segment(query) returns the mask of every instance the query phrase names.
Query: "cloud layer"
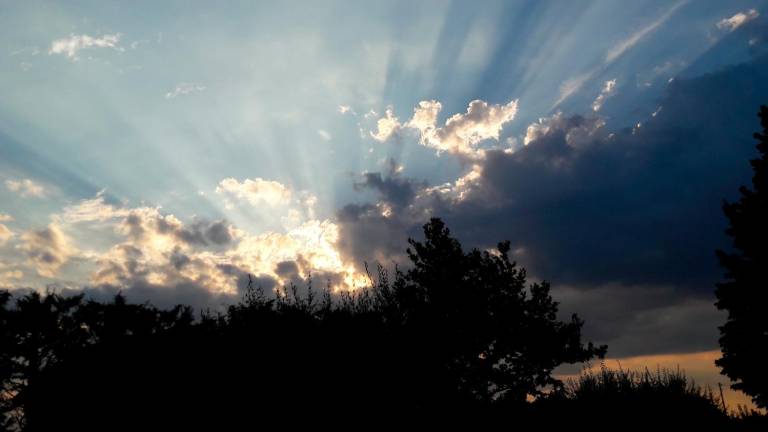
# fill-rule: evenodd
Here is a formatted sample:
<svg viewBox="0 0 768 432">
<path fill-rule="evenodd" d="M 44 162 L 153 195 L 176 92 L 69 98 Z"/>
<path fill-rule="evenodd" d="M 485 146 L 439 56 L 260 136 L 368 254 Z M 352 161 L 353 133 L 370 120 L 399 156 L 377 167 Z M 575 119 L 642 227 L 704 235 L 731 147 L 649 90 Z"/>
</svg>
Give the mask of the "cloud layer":
<svg viewBox="0 0 768 432">
<path fill-rule="evenodd" d="M 639 349 L 657 353 L 672 349 L 688 351 L 712 348 L 716 342 L 716 326 L 720 318 L 712 307 L 713 284 L 721 277 L 713 250 L 728 246 L 723 231 L 726 224 L 720 208 L 723 198 L 734 197 L 740 185 L 750 181 L 749 159 L 755 156 L 752 134 L 759 126 L 754 113 L 768 95 L 767 57 L 700 78 L 673 81 L 661 103 L 662 108 L 636 128 L 609 133 L 602 118 L 557 113 L 528 127 L 521 149 L 489 149 L 456 181 L 436 186 L 422 186 L 404 177 L 368 174 L 366 185 L 380 193 L 377 203 L 348 205 L 339 212 L 342 252 L 385 262 L 402 260 L 403 234 L 418 235 L 420 225 L 433 215 L 442 217 L 465 244 L 488 248 L 501 239 L 511 239 L 514 257 L 536 276 L 554 281 L 555 286 L 569 287 L 580 295 L 569 295 L 568 306 L 594 320 L 593 334 L 602 342 L 615 342 L 619 354 L 639 354 L 633 347 L 617 341 L 638 341 Z M 629 292 L 650 302 L 646 307 L 636 301 L 626 302 Z M 395 208 L 394 202 L 401 211 L 383 212 L 382 208 Z M 591 303 L 604 304 L 606 309 L 596 310 Z M 615 333 L 600 333 L 598 329 L 615 329 Z M 609 310 L 622 311 L 622 316 L 608 314 Z"/>
</svg>

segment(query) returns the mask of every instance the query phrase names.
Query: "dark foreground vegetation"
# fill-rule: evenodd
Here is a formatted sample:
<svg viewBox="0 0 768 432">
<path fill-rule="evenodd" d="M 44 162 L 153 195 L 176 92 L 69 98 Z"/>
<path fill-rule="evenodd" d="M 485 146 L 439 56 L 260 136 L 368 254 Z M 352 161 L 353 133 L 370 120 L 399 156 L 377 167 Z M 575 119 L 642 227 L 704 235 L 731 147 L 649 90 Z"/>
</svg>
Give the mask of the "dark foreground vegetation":
<svg viewBox="0 0 768 432">
<path fill-rule="evenodd" d="M 744 186 L 740 188 L 740 199 L 732 203 L 724 202 L 723 209 L 730 223 L 726 232 L 732 239 L 733 251 L 716 251 L 721 265 L 726 270 L 725 280 L 717 286 L 715 293 L 718 300 L 715 306 L 728 312 L 727 322 L 720 328 L 720 345 L 724 356 L 716 362 L 724 374 L 735 382 L 734 388 L 741 390 L 750 395 L 758 406 L 768 409 L 768 289 L 768 107 L 761 106 L 759 114 L 763 131 L 753 135 L 758 140 L 757 149 L 760 156 L 750 161 L 754 173 L 751 188 Z"/>
<path fill-rule="evenodd" d="M 552 375 L 557 366 L 603 358 L 607 349 L 581 340 L 582 321 L 576 316 L 561 322 L 547 282 L 529 283 L 525 271 L 509 260 L 509 243 L 501 243 L 495 252 L 465 251 L 438 218 L 424 226 L 424 242 L 410 240 L 410 270 L 389 273 L 380 267 L 368 290 L 337 294 L 290 286 L 272 296 L 250 284 L 241 301 L 219 313 L 197 312 L 183 305 L 164 311 L 147 304 L 129 304 L 120 294 L 108 303 L 77 296 L 31 293 L 15 298 L 8 291 L 0 291 L 0 426 L 10 430 L 242 430 L 307 424 L 365 428 L 390 425 L 400 428 L 438 424 L 469 425 L 473 430 L 493 421 L 508 429 L 597 428 L 631 430 L 644 427 L 716 430 L 768 430 L 767 417 L 744 409 L 729 413 L 717 395 L 692 383 L 679 371 L 635 372 L 602 370 L 582 373 L 578 379 L 563 383 Z M 725 205 L 736 252 L 718 254 L 728 274 L 717 290 L 718 306 L 730 314 L 721 331 L 724 356 L 717 364 L 761 407 L 766 408 L 768 327 L 766 311 L 768 221 L 768 108 L 762 107 L 764 134 L 757 134 L 762 158 L 754 160 L 754 189 L 743 189 L 740 202 Z"/>
<path fill-rule="evenodd" d="M 602 357 L 607 349 L 580 340 L 582 323 L 575 314 L 569 322 L 558 321 L 547 283 L 527 283 L 525 271 L 508 260 L 509 244 L 501 243 L 495 253 L 463 250 L 439 219 L 425 225 L 425 242 L 411 241 L 412 269 L 390 275 L 381 268 L 371 289 L 352 294 L 306 291 L 302 295 L 291 287 L 269 298 L 256 286 L 251 285 L 241 301 L 219 314 L 203 313 L 197 316 L 186 306 L 161 311 L 148 304 L 128 304 L 121 295 L 106 303 L 54 294 L 30 293 L 13 300 L 8 292 L 0 293 L 0 372 L 5 393 L 2 402 L 6 427 L 30 430 L 151 429 L 172 430 L 207 427 L 219 430 L 245 425 L 264 426 L 276 421 L 287 425 L 301 423 L 358 425 L 392 423 L 406 420 L 437 421 L 503 422 L 513 429 L 532 422 L 549 428 L 561 424 L 586 426 L 611 420 L 651 423 L 744 427 L 759 417 L 735 419 L 725 414 L 717 398 L 688 383 L 681 374 L 641 375 L 609 372 L 583 375 L 578 382 L 564 383 L 551 376 L 555 366 Z"/>
</svg>

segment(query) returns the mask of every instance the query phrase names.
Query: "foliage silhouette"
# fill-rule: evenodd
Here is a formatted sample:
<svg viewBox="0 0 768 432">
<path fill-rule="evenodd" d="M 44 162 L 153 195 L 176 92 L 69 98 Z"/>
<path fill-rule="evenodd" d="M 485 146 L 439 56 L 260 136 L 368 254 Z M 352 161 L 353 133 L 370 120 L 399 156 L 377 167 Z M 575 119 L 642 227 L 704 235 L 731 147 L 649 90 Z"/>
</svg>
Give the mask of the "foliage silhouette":
<svg viewBox="0 0 768 432">
<path fill-rule="evenodd" d="M 761 106 L 759 114 L 763 131 L 753 135 L 760 142 L 756 145 L 761 156 L 751 161 L 754 172 L 752 189 L 742 186 L 740 190 L 740 200 L 732 203 L 724 202 L 723 209 L 731 224 L 725 232 L 733 239 L 733 252 L 716 251 L 721 265 L 726 270 L 725 281 L 716 285 L 717 308 L 729 312 L 725 324 L 720 327 L 722 355 L 715 363 L 721 368 L 721 372 L 735 382 L 732 387 L 743 391 L 752 397 L 755 404 L 768 409 L 768 370 L 765 366 L 768 356 L 768 107 Z"/>
<path fill-rule="evenodd" d="M 306 416 L 322 416 L 339 410 L 361 416 L 385 412 L 399 416 L 450 413 L 458 417 L 494 407 L 513 406 L 562 383 L 551 375 L 559 364 L 581 362 L 604 354 L 605 348 L 581 343 L 581 321 L 574 315 L 569 323 L 556 320 L 557 305 L 550 296 L 547 282 L 527 284 L 525 271 L 508 260 L 509 243 L 501 243 L 496 252 L 464 251 L 438 218 L 424 226 L 425 241 L 410 240 L 413 267 L 405 272 L 396 269 L 392 276 L 381 266 L 370 290 L 332 295 L 329 287 L 317 294 L 311 284 L 303 295 L 292 285 L 269 297 L 251 283 L 241 302 L 228 307 L 224 313 L 204 313 L 196 321 L 190 308 L 181 306 L 163 312 L 148 304 L 128 304 L 121 295 L 106 303 L 55 294 L 30 293 L 17 299 L 13 308 L 8 293 L 0 295 L 3 347 L 1 361 L 7 423 L 16 423 L 28 430 L 98 427 L 119 421 L 122 426 L 146 427 L 150 418 L 156 427 L 163 421 L 177 429 L 180 421 L 198 425 L 205 420 L 237 421 L 254 411 L 290 415 L 298 409 Z"/>
<path fill-rule="evenodd" d="M 768 424 L 768 417 L 740 406 L 739 411 L 730 412 L 725 409 L 723 401 L 709 388 L 701 387 L 689 379 L 679 370 L 657 369 L 654 373 L 646 369 L 641 371 L 613 370 L 602 364 L 599 370 L 585 370 L 576 378 L 567 380 L 564 386 L 542 398 L 531 406 L 527 422 L 568 429 L 577 426 L 593 426 L 597 423 L 615 428 L 632 430 L 653 427 L 678 428 L 682 430 L 735 430 L 742 431 L 763 430 Z"/>
<path fill-rule="evenodd" d="M 654 392 L 646 385 L 623 385 L 630 397 L 617 397 L 613 387 L 583 380 L 574 388 L 554 378 L 552 369 L 561 364 L 587 361 L 604 355 L 606 348 L 581 342 L 581 322 L 575 315 L 567 323 L 557 320 L 557 303 L 551 298 L 547 282 L 528 284 L 525 271 L 509 260 L 509 243 L 501 243 L 495 252 L 465 251 L 438 218 L 424 225 L 424 242 L 409 240 L 412 268 L 390 272 L 379 266 L 368 290 L 334 294 L 329 287 L 319 291 L 288 286 L 269 296 L 251 281 L 241 301 L 218 313 L 202 312 L 197 318 L 187 306 L 162 311 L 149 304 L 129 304 L 121 294 L 109 302 L 88 301 L 82 296 L 29 293 L 13 300 L 9 292 L 0 292 L 0 369 L 3 388 L 0 400 L 5 428 L 26 430 L 199 429 L 205 427 L 222 430 L 271 424 L 383 424 L 414 418 L 436 422 L 471 420 L 476 424 L 498 420 L 521 427 L 530 421 L 548 425 L 593 424 L 601 407 L 612 407 L 601 418 L 616 420 L 637 408 L 657 407 L 657 399 L 668 405 L 687 407 L 678 411 L 711 423 L 729 420 L 698 391 L 681 389 L 678 378 L 658 382 Z M 673 388 L 666 398 L 658 399 L 664 387 Z"/>
</svg>

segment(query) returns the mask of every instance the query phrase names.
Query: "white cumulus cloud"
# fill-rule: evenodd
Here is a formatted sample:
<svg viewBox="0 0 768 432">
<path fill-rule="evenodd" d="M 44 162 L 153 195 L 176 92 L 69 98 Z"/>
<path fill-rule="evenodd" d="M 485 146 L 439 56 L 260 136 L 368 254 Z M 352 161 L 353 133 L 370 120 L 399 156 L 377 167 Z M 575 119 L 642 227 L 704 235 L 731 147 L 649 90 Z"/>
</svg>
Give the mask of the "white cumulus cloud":
<svg viewBox="0 0 768 432">
<path fill-rule="evenodd" d="M 739 12 L 728 18 L 724 18 L 716 24 L 717 28 L 722 30 L 733 31 L 735 30 L 744 24 L 758 17 L 760 13 L 755 9 L 751 9 L 744 12 Z"/>
<path fill-rule="evenodd" d="M 227 178 L 220 181 L 215 191 L 220 194 L 227 194 L 240 199 L 248 201 L 251 205 L 256 206 L 264 205 L 275 206 L 286 205 L 291 204 L 292 194 L 290 189 L 277 181 L 267 180 L 258 177 L 253 179 L 246 179 L 241 182 L 233 178 Z"/>
<path fill-rule="evenodd" d="M 371 132 L 371 136 L 375 139 L 382 142 L 387 140 L 402 129 L 410 129 L 419 132 L 419 140 L 422 145 L 444 152 L 472 159 L 483 158 L 484 151 L 477 146 L 481 141 L 492 139 L 497 140 L 504 125 L 515 118 L 518 110 L 518 100 L 513 100 L 506 104 L 490 104 L 481 100 L 474 100 L 470 102 L 465 113 L 457 113 L 448 118 L 443 126 L 437 126 L 438 113 L 442 110 L 442 104 L 437 100 L 420 101 L 414 109 L 413 117 L 403 125 L 394 114 L 392 108 L 387 109 L 384 117 L 378 120 L 376 133 Z"/>
<path fill-rule="evenodd" d="M 513 100 L 506 104 L 491 105 L 481 100 L 474 100 L 469 103 L 466 113 L 457 113 L 449 118 L 441 128 L 436 125 L 437 116 L 442 107 L 438 101 L 423 101 L 414 110 L 414 115 L 406 126 L 420 130 L 421 144 L 446 152 L 473 158 L 482 157 L 483 151 L 477 148 L 479 142 L 489 139 L 497 140 L 504 125 L 514 119 L 518 110 L 518 100 Z"/>
<path fill-rule="evenodd" d="M 72 34 L 67 38 L 57 39 L 52 42 L 49 50 L 49 54 L 61 54 L 73 60 L 78 60 L 78 52 L 84 49 L 99 48 L 108 48 L 119 49 L 118 44 L 120 40 L 120 34 L 109 34 L 98 37 L 93 37 L 85 34 L 79 35 Z"/>
<path fill-rule="evenodd" d="M 0 224 L 0 246 L 4 245 L 14 234 L 13 233 L 8 227 L 3 224 Z"/>
<path fill-rule="evenodd" d="M 385 116 L 377 120 L 377 132 L 370 132 L 371 136 L 376 140 L 383 143 L 400 130 L 402 126 L 398 118 L 394 114 L 392 107 L 388 107 L 385 112 Z"/>
<path fill-rule="evenodd" d="M 43 229 L 28 231 L 21 235 L 22 243 L 19 248 L 26 253 L 30 263 L 35 269 L 40 276 L 52 278 L 55 277 L 58 271 L 71 257 L 77 253 L 76 249 L 71 245 L 71 241 L 58 224 L 52 223 Z"/>
<path fill-rule="evenodd" d="M 43 186 L 30 179 L 24 179 L 20 180 L 6 180 L 5 185 L 7 189 L 18 194 L 23 197 L 34 197 L 41 198 L 45 196 L 46 192 Z"/>
<path fill-rule="evenodd" d="M 592 105 L 593 112 L 598 112 L 600 110 L 607 99 L 612 96 L 616 93 L 616 78 L 606 81 L 604 83 L 600 93 L 594 101 Z"/>
<path fill-rule="evenodd" d="M 116 207 L 105 202 L 104 197 L 105 190 L 101 190 L 94 198 L 82 200 L 76 204 L 66 206 L 60 214 L 55 216 L 55 220 L 65 223 L 98 222 L 102 222 L 117 218 L 128 216 L 128 210 Z"/>
</svg>

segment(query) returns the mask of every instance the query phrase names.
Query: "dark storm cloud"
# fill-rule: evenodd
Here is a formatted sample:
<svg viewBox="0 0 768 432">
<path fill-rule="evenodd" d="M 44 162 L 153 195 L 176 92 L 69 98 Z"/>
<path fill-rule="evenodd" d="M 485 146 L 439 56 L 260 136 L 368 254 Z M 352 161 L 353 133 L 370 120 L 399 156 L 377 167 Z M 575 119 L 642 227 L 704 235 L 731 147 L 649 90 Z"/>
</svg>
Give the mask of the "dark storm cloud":
<svg viewBox="0 0 768 432">
<path fill-rule="evenodd" d="M 169 258 L 170 264 L 177 270 L 181 270 L 185 266 L 191 262 L 191 259 L 187 255 L 183 253 L 179 247 L 175 247 L 173 251 Z"/>
<path fill-rule="evenodd" d="M 190 306 L 197 311 L 220 307 L 236 303 L 239 299 L 237 295 L 215 293 L 203 286 L 190 281 L 182 282 L 169 285 L 159 285 L 150 283 L 141 278 L 119 286 L 108 284 L 86 287 L 81 291 L 88 298 L 100 301 L 110 301 L 118 293 L 123 294 L 130 303 L 149 303 L 160 308 L 169 308 L 179 304 Z M 75 294 L 80 291 L 70 291 Z"/>
<path fill-rule="evenodd" d="M 213 221 L 202 219 L 198 219 L 189 224 L 184 225 L 171 215 L 162 215 L 151 210 L 147 211 L 133 210 L 128 214 L 123 222 L 124 227 L 128 235 L 134 239 L 141 239 L 154 233 L 165 235 L 171 235 L 180 241 L 192 246 L 204 247 L 211 246 L 225 246 L 231 243 L 233 239 L 229 223 L 225 220 L 217 220 Z"/>
<path fill-rule="evenodd" d="M 278 263 L 275 267 L 274 271 L 284 282 L 282 290 L 294 291 L 301 297 L 305 298 L 308 293 L 310 288 L 314 291 L 314 295 L 323 290 L 338 286 L 342 284 L 344 275 L 341 273 L 315 270 L 307 260 L 300 254 L 295 261 L 285 261 Z"/>
<path fill-rule="evenodd" d="M 585 320 L 583 331 L 585 339 L 608 345 L 610 357 L 624 357 L 649 354 L 697 352 L 717 348 L 718 331 L 717 327 L 726 317 L 714 307 L 713 300 L 708 296 L 694 296 L 673 286 L 636 285 L 628 286 L 610 284 L 589 289 L 561 286 L 553 288 L 553 297 L 560 302 L 561 317 L 565 319 L 572 313 L 578 313 L 579 317 Z"/>
<path fill-rule="evenodd" d="M 661 103 L 662 111 L 634 131 L 624 131 L 611 136 L 597 135 L 589 141 L 581 134 L 577 145 L 569 141 L 571 131 L 583 124 L 583 120 L 557 123 L 551 130 L 516 153 L 489 151 L 482 167 L 482 179 L 465 200 L 450 208 L 446 218 L 458 234 L 473 244 L 491 244 L 506 237 L 525 252 L 520 259 L 538 275 L 564 283 L 589 284 L 612 282 L 675 284 L 709 292 L 720 274 L 713 251 L 728 244 L 724 235 L 725 221 L 721 209 L 722 199 L 735 197 L 739 185 L 749 182 L 751 171 L 748 160 L 756 155 L 752 134 L 759 126 L 755 114 L 760 104 L 768 100 L 766 57 L 756 62 L 699 78 L 673 82 Z"/>
<path fill-rule="evenodd" d="M 299 273 L 299 269 L 297 263 L 293 261 L 284 261 L 279 263 L 278 263 L 275 269 L 275 273 L 279 276 L 288 278 L 293 276 Z"/>
<path fill-rule="evenodd" d="M 228 244 L 232 239 L 228 224 L 224 220 L 218 221 L 196 221 L 190 225 L 180 229 L 175 232 L 176 237 L 188 244 L 201 246 L 214 245 L 220 246 Z M 159 224 L 163 219 L 158 219 Z"/>
<path fill-rule="evenodd" d="M 233 265 L 229 264 L 220 264 L 217 266 L 220 271 L 226 275 L 231 276 L 236 278 L 236 286 L 239 293 L 244 293 L 248 287 L 249 280 L 253 288 L 260 288 L 267 294 L 271 294 L 278 283 L 275 279 L 267 275 L 255 275 Z"/>
<path fill-rule="evenodd" d="M 337 246 L 341 254 L 359 268 L 362 268 L 365 262 L 372 263 L 377 261 L 384 264 L 388 264 L 392 261 L 401 262 L 407 245 L 406 236 L 418 233 L 419 225 L 411 220 L 406 211 L 389 218 L 382 216 L 379 208 L 370 204 L 350 204 L 337 211 L 337 217 L 340 233 Z"/>
<path fill-rule="evenodd" d="M 353 187 L 357 191 L 371 190 L 377 192 L 379 200 L 388 204 L 394 208 L 399 209 L 407 206 L 412 202 L 417 192 L 426 186 L 426 182 L 400 176 L 398 172 L 399 168 L 397 162 L 391 158 L 387 162 L 387 169 L 385 174 L 378 172 L 367 172 L 362 174 L 362 180 L 358 182 L 353 183 Z"/>
<path fill-rule="evenodd" d="M 362 190 L 369 189 L 377 191 L 385 202 L 397 207 L 402 207 L 411 202 L 415 194 L 414 182 L 408 179 L 404 179 L 397 177 L 384 177 L 378 172 L 372 173 L 363 173 L 363 181 L 354 184 L 355 190 Z"/>
<path fill-rule="evenodd" d="M 489 151 L 483 164 L 481 181 L 463 201 L 444 208 L 445 214 L 435 213 L 446 219 L 457 234 L 469 244 L 488 245 L 506 237 L 523 253 L 518 258 L 538 275 L 563 283 L 590 284 L 613 282 L 631 283 L 673 283 L 709 292 L 720 274 L 714 255 L 714 249 L 727 245 L 723 232 L 725 221 L 720 208 L 723 199 L 734 197 L 739 186 L 749 181 L 751 172 L 748 160 L 756 155 L 752 135 L 759 125 L 755 116 L 759 104 L 768 100 L 766 57 L 755 62 L 698 78 L 673 82 L 661 103 L 662 111 L 634 131 L 623 131 L 614 135 L 580 136 L 576 146 L 569 133 L 585 124 L 581 116 L 570 116 L 567 121 L 553 122 L 551 129 L 517 152 Z"/>
<path fill-rule="evenodd" d="M 374 257 L 385 263 L 390 256 L 402 256 L 406 236 L 419 237 L 420 226 L 432 215 L 442 217 L 465 246 L 489 247 L 504 239 L 511 240 L 515 259 L 536 277 L 553 281 L 556 296 L 562 296 L 564 312 L 578 312 L 587 322 L 585 335 L 599 343 L 609 343 L 612 356 L 701 350 L 716 348 L 717 326 L 723 321 L 713 305 L 713 287 L 722 275 L 713 251 L 728 246 L 721 206 L 723 199 L 735 199 L 739 185 L 750 182 L 751 170 L 748 161 L 757 155 L 752 134 L 760 127 L 756 115 L 760 103 L 768 103 L 768 56 L 697 78 L 673 80 L 659 104 L 663 109 L 654 117 L 646 118 L 639 127 L 610 134 L 592 117 L 565 115 L 551 117 L 531 142 L 514 153 L 489 151 L 479 167 L 480 176 L 459 201 L 417 189 L 411 203 L 390 217 L 383 217 L 375 205 L 349 205 L 339 212 L 341 251 L 352 256 Z"/>
</svg>

